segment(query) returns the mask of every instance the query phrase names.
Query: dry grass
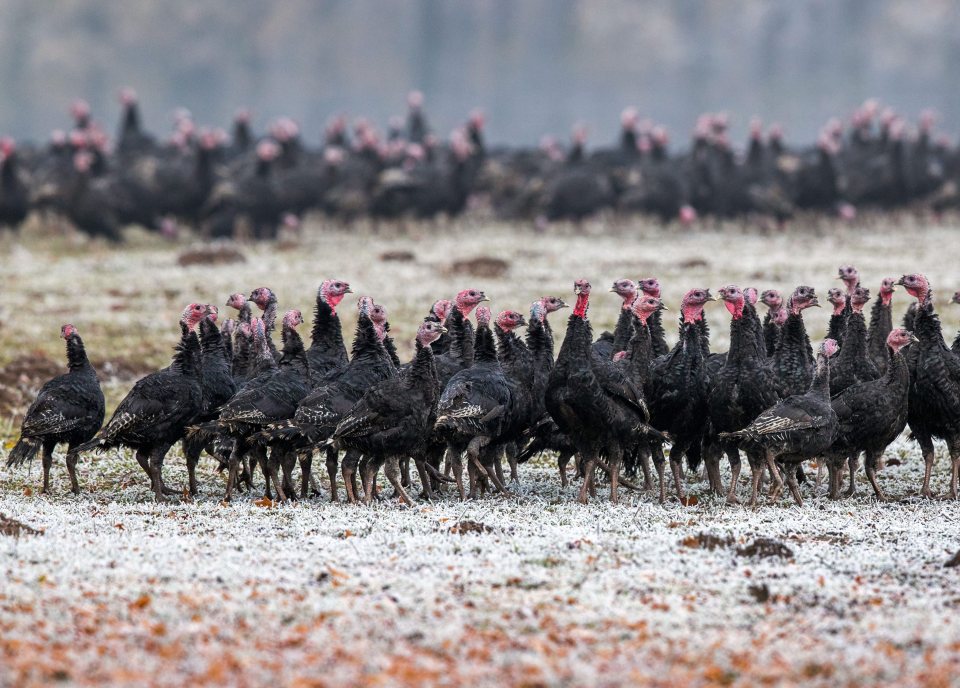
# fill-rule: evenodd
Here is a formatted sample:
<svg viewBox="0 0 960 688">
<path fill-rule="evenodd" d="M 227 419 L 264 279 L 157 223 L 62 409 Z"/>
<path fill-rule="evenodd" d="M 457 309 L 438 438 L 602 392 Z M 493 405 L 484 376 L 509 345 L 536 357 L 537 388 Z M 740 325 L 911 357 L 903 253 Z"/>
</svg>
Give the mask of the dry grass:
<svg viewBox="0 0 960 688">
<path fill-rule="evenodd" d="M 921 466 L 914 444 L 902 438 L 880 480 L 897 503 L 877 504 L 865 494 L 837 504 L 810 490 L 803 510 L 786 501 L 754 510 L 726 507 L 691 475 L 691 505 L 656 505 L 648 495 L 627 494 L 616 508 L 599 499 L 585 507 L 573 504 L 574 487 L 562 493 L 549 459 L 523 467 L 516 499 L 460 504 L 450 499 L 405 510 L 390 501 L 369 509 L 313 502 L 266 508 L 249 495 L 226 507 L 218 503 L 224 485 L 207 460 L 200 465 L 203 496 L 196 503 L 154 505 L 136 463 L 127 452 L 87 458 L 81 466 L 82 496 L 68 497 L 62 457 L 54 464 L 54 496 L 37 496 L 38 469 L 0 472 L 0 513 L 45 533 L 42 537 L 0 538 L 6 584 L 0 596 L 0 684 L 145 684 L 450 685 L 609 685 L 650 682 L 666 685 L 789 683 L 946 685 L 955 680 L 960 637 L 956 621 L 956 569 L 943 567 L 956 548 L 959 530 L 955 504 L 917 499 Z M 247 262 L 183 267 L 176 258 L 184 250 L 138 234 L 124 251 L 30 231 L 20 243 L 0 237 L 0 275 L 7 286 L 0 308 L 0 370 L 17 372 L 19 404 L 30 400 L 32 357 L 62 363 L 61 323 L 75 323 L 100 367 L 111 407 L 144 369 L 163 365 L 177 336 L 176 317 L 188 301 L 223 302 L 229 293 L 266 285 L 277 291 L 282 305 L 309 311 L 320 279 L 337 276 L 386 305 L 404 356 L 416 323 L 432 301 L 468 286 L 487 290 L 495 308 L 521 308 L 545 292 L 568 296 L 573 279 L 584 275 L 598 287 L 591 315 L 596 330 L 613 325 L 618 305 L 602 288 L 620 276 L 659 276 L 671 307 L 688 287 L 735 283 L 788 290 L 803 282 L 825 291 L 842 262 L 856 263 L 871 288 L 885 276 L 923 269 L 935 285 L 948 337 L 960 313 L 945 302 L 960 281 L 949 253 L 956 227 L 928 226 L 907 217 L 867 220 L 868 226 L 805 227 L 784 235 L 764 235 L 735 226 L 684 231 L 641 224 L 563 226 L 547 236 L 498 225 L 416 226 L 404 234 L 334 229 L 311 223 L 299 247 L 241 246 Z M 453 262 L 487 257 L 507 262 L 507 273 L 487 278 L 457 274 Z M 728 317 L 721 306 L 709 309 L 715 349 L 726 347 Z M 174 451 L 165 470 L 170 485 L 186 481 L 182 457 Z M 814 312 L 807 321 L 815 340 L 826 330 L 827 312 Z M 14 439 L 16 426 L 0 418 L 0 438 Z M 942 458 L 934 480 L 941 490 L 947 481 Z M 345 326 L 352 329 L 353 308 L 344 308 Z M 407 251 L 414 260 L 390 260 Z"/>
</svg>

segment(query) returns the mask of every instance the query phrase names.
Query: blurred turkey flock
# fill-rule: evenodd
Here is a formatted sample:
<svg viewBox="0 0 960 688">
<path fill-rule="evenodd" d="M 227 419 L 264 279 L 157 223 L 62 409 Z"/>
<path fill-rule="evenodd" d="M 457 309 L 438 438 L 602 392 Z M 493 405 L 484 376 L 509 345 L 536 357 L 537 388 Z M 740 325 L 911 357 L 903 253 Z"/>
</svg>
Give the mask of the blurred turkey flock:
<svg viewBox="0 0 960 688">
<path fill-rule="evenodd" d="M 376 226 L 473 214 L 547 230 L 552 221 L 580 221 L 603 213 L 617 219 L 641 214 L 665 223 L 692 224 L 703 216 L 718 220 L 738 218 L 783 229 L 798 213 L 815 213 L 852 222 L 860 208 L 883 210 L 908 208 L 937 215 L 960 204 L 960 149 L 937 130 L 937 113 L 925 109 L 914 121 L 870 98 L 848 116 L 829 118 L 812 145 L 788 144 L 781 126 L 752 119 L 745 144 L 734 146 L 726 112 L 700 114 L 688 146 L 676 149 L 666 128 L 629 107 L 622 111 L 615 145 L 590 147 L 586 126 L 574 125 L 568 144 L 546 135 L 537 146 L 489 146 L 486 140 L 484 111 L 464 113 L 464 123 L 445 136 L 433 131 L 422 92 L 409 92 L 405 116 L 391 117 L 383 129 L 370 119 L 332 115 L 319 145 L 307 142 L 293 118 L 279 117 L 263 132 L 254 131 L 248 110 L 238 109 L 230 132 L 198 125 L 187 109 L 176 111 L 172 132 L 156 135 L 143 128 L 137 92 L 125 87 L 119 95 L 122 110 L 116 136 L 111 137 L 83 99 L 72 102 L 69 126 L 54 131 L 46 145 L 19 145 L 9 137 L 0 140 L 0 225 L 17 231 L 33 211 L 48 221 L 57 217 L 83 234 L 120 242 L 124 228 L 133 224 L 173 239 L 186 227 L 202 237 L 275 239 L 283 229 L 298 233 L 306 213 L 318 213 L 341 225 L 367 219 Z"/>
</svg>

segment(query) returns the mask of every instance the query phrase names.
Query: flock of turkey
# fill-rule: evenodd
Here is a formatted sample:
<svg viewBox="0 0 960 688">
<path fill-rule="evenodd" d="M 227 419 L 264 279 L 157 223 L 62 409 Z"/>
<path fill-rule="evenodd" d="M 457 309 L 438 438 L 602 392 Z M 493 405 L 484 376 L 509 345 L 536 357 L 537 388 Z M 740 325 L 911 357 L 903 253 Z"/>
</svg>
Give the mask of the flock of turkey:
<svg viewBox="0 0 960 688">
<path fill-rule="evenodd" d="M 736 152 L 730 141 L 726 114 L 709 114 L 699 117 L 688 151 L 671 152 L 668 132 L 629 109 L 622 114 L 619 139 L 614 146 L 587 151 L 586 129 L 577 126 L 567 147 L 546 136 L 538 147 L 492 147 L 485 142 L 483 114 L 476 112 L 444 142 L 431 132 L 419 92 L 408 96 L 408 117 L 392 119 L 384 136 L 368 119 L 358 119 L 351 127 L 342 115 L 331 119 L 319 149 L 305 144 L 298 125 L 287 117 L 276 120 L 263 137 L 253 134 L 249 112 L 238 113 L 231 133 L 197 127 L 188 111 L 177 111 L 172 135 L 163 142 L 142 129 L 137 96 L 128 88 L 121 93 L 122 113 L 118 135 L 112 142 L 82 100 L 72 106 L 72 128 L 55 132 L 46 146 L 15 145 L 10 138 L 0 140 L 0 227 L 19 228 L 31 211 L 64 218 L 83 233 L 119 241 L 123 226 L 136 225 L 171 236 L 184 224 L 209 237 L 249 236 L 272 239 L 284 225 L 296 229 L 304 215 L 312 210 L 344 223 L 367 217 L 375 222 L 457 215 L 476 205 L 505 220 L 534 222 L 541 228 L 553 220 L 581 220 L 598 212 L 643 213 L 668 221 L 692 222 L 698 215 L 720 218 L 755 216 L 783 223 L 798 212 L 810 210 L 850 219 L 858 208 L 896 208 L 919 204 L 938 212 L 960 206 L 960 150 L 934 131 L 934 115 L 924 112 L 915 126 L 872 99 L 856 110 L 847 127 L 838 118 L 826 122 L 815 145 L 802 148 L 787 147 L 781 128 L 752 121 L 746 149 Z"/>
<path fill-rule="evenodd" d="M 752 470 L 750 504 L 756 504 L 762 482 L 769 478 L 772 500 L 787 486 L 801 505 L 802 463 L 813 458 L 829 469 L 829 497 L 839 498 L 845 469 L 853 495 L 860 454 L 878 500 L 886 499 L 877 479 L 885 448 L 909 425 L 926 461 L 921 495 L 930 498 L 935 438 L 946 440 L 951 459 L 950 497 L 957 498 L 960 456 L 960 334 L 951 349 L 945 344 L 928 281 L 921 273 L 883 279 L 867 325 L 863 310 L 871 297 L 853 266 L 842 266 L 838 273 L 846 288 L 830 288 L 827 298 L 833 309 L 828 332 L 815 357 L 804 323 L 804 310 L 821 305 L 813 287 L 800 285 L 789 295 L 729 285 L 714 295 L 706 288 L 689 289 L 679 305 L 679 341 L 671 350 L 666 346 L 658 279 L 618 279 L 611 288 L 623 302 L 616 328 L 594 340 L 588 316 L 592 287 L 585 279 L 575 281 L 572 312 L 556 359 L 550 315 L 568 306 L 559 296 L 546 296 L 532 303 L 527 314 L 507 309 L 493 317 L 484 292 L 470 288 L 434 303 L 418 328 L 413 361 L 399 362 L 385 307 L 365 295 L 357 301 L 359 317 L 349 355 L 336 309 L 352 290 L 345 280 L 325 279 L 317 292 L 309 347 L 301 339 L 302 312 L 291 308 L 281 316 L 281 349 L 272 338 L 279 311 L 277 296 L 267 287 L 231 295 L 225 304 L 237 314 L 218 325 L 218 307 L 195 302 L 182 311 L 180 338 L 170 365 L 139 380 L 104 425 L 104 398 L 76 327 L 63 325 L 69 372 L 48 382 L 27 412 L 7 466 L 18 466 L 41 452 L 45 493 L 55 446 L 67 442 L 66 462 L 74 493 L 79 491 L 75 465 L 81 452 L 132 448 L 158 500 L 185 492 L 165 484 L 161 470 L 170 447 L 181 441 L 189 476 L 189 495 L 198 495 L 195 468 L 205 452 L 227 472 L 226 500 L 238 489 L 252 490 L 260 472 L 269 499 L 307 498 L 320 490 L 311 470 L 315 452 L 324 456 L 332 500 L 337 501 L 340 476 L 349 502 L 378 498 L 376 476 L 382 466 L 397 498 L 410 505 L 410 459 L 417 469 L 422 498 L 432 499 L 455 483 L 460 500 L 490 489 L 506 495 L 520 464 L 546 449 L 556 453 L 563 486 L 571 457 L 581 482 L 579 501 L 586 502 L 604 475 L 615 503 L 620 489 L 655 490 L 661 503 L 666 497 L 665 467 L 668 460 L 678 498 L 684 502 L 684 471 L 705 468 L 711 490 L 736 504 L 743 452 Z M 719 298 L 731 316 L 729 351 L 711 352 L 705 306 Z M 900 328 L 893 328 L 892 299 L 898 283 L 914 298 Z M 719 467 L 724 453 L 731 466 L 731 482 L 724 488 Z M 768 309 L 761 321 L 757 303 Z M 301 484 L 293 483 L 298 462 Z M 470 485 L 462 480 L 465 461 Z"/>
</svg>

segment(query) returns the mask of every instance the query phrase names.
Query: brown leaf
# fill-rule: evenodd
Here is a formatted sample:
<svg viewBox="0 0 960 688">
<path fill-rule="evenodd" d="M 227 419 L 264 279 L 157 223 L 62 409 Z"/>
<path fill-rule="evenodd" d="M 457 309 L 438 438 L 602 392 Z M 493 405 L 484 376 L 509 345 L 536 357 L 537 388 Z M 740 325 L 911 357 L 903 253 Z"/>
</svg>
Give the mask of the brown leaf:
<svg viewBox="0 0 960 688">
<path fill-rule="evenodd" d="M 276 506 L 276 502 L 265 496 L 261 498 L 254 501 L 254 504 L 259 507 L 268 508 L 272 508 Z"/>
<path fill-rule="evenodd" d="M 130 603 L 129 607 L 132 609 L 143 609 L 150 605 L 151 600 L 150 596 L 144 593 L 140 595 L 137 599 Z"/>
</svg>

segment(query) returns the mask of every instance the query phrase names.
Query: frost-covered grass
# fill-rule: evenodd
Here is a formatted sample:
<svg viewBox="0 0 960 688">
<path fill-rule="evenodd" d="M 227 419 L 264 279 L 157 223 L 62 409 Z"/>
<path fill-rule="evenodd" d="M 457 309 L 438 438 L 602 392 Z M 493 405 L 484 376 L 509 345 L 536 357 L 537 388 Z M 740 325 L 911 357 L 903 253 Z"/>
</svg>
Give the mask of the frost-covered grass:
<svg viewBox="0 0 960 688">
<path fill-rule="evenodd" d="M 686 486 L 699 503 L 686 506 L 624 491 L 618 507 L 599 497 L 586 506 L 574 504 L 576 485 L 563 492 L 549 458 L 522 467 L 515 498 L 460 503 L 451 498 L 406 509 L 390 499 L 371 508 L 329 504 L 324 497 L 291 505 L 259 506 L 252 494 L 222 505 L 223 479 L 202 461 L 199 500 L 157 506 L 135 461 L 126 453 L 86 457 L 79 469 L 83 495 L 71 497 L 61 455 L 54 464 L 52 496 L 38 496 L 39 464 L 14 472 L 0 468 L 0 512 L 45 532 L 36 536 L 0 536 L 0 685 L 46 684 L 54 680 L 86 684 L 381 685 L 613 685 L 645 681 L 661 685 L 790 683 L 948 685 L 956 681 L 960 646 L 958 569 L 942 566 L 960 546 L 960 508 L 953 502 L 917 498 L 923 468 L 915 444 L 903 438 L 890 448 L 880 480 L 893 502 L 878 505 L 864 479 L 858 497 L 833 503 L 807 484 L 803 509 L 787 498 L 756 509 L 724 506 L 695 475 Z M 718 287 L 731 282 L 786 289 L 802 281 L 826 291 L 840 262 L 854 262 L 870 286 L 884 276 L 923 269 L 936 287 L 948 337 L 957 321 L 945 298 L 960 282 L 947 251 L 954 228 L 921 226 L 906 218 L 860 229 L 825 227 L 817 233 L 763 236 L 734 227 L 683 234 L 638 225 L 546 236 L 495 226 L 474 237 L 471 225 L 416 229 L 418 237 L 335 231 L 287 252 L 248 246 L 246 265 L 179 268 L 171 248 L 142 239 L 125 252 L 27 236 L 22 244 L 0 243 L 12 259 L 0 264 L 6 288 L 0 318 L 0 365 L 32 350 L 61 361 L 60 323 L 74 321 L 95 358 L 162 365 L 176 336 L 175 317 L 188 300 L 223 301 L 230 292 L 267 284 L 279 293 L 282 305 L 309 310 L 318 280 L 335 274 L 386 304 L 405 351 L 416 320 L 433 300 L 467 285 L 487 289 L 496 308 L 519 307 L 543 293 L 568 294 L 573 277 L 583 275 L 602 287 L 620 276 L 658 275 L 672 307 L 688 286 Z M 448 273 L 452 258 L 495 255 L 513 263 L 506 277 L 482 280 Z M 760 537 L 773 538 L 791 549 L 788 557 L 752 557 L 736 551 Z M 617 304 L 599 289 L 591 313 L 596 329 L 612 326 Z M 724 348 L 728 318 L 720 306 L 709 311 L 715 347 Z M 186 484 L 179 450 L 169 455 L 164 475 L 170 485 Z M 108 407 L 126 392 L 131 381 L 121 375 L 107 381 Z M 414 251 L 414 263 L 381 262 L 377 255 L 393 248 Z M 945 491 L 949 471 L 940 447 L 934 489 Z M 700 546 L 702 533 L 733 539 L 715 550 Z M 826 329 L 826 312 L 807 320 L 815 339 Z M 463 520 L 484 524 L 479 533 L 450 532 Z M 14 439 L 17 428 L 0 419 L 0 438 Z"/>
</svg>

